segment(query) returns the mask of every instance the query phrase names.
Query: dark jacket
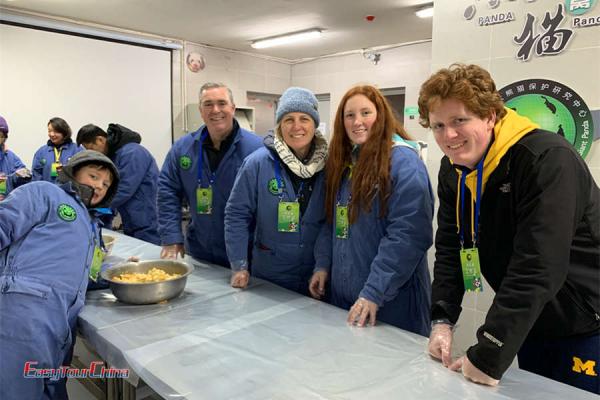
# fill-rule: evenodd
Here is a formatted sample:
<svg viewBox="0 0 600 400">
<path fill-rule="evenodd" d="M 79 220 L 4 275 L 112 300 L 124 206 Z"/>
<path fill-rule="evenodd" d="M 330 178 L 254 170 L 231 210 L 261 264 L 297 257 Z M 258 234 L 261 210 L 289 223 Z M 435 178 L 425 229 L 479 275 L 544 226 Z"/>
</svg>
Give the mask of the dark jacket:
<svg viewBox="0 0 600 400">
<path fill-rule="evenodd" d="M 555 134 L 535 129 L 525 134 L 514 144 L 509 143 L 496 166 L 487 165 L 488 155 L 483 175 L 487 177 L 481 202 L 478 245 L 482 273 L 496 293 L 485 322 L 477 331 L 478 343 L 467 350 L 468 359 L 478 368 L 498 380 L 511 363 L 526 337 L 561 338 L 598 332 L 600 327 L 600 193 L 585 163 L 568 142 Z M 447 318 L 455 323 L 460 314 L 464 288 L 459 257 L 460 249 L 456 221 L 457 183 L 459 173 L 445 156 L 439 174 L 438 196 L 440 201 L 432 299 L 432 319 Z M 471 232 L 471 218 L 464 218 L 464 232 Z M 466 235 L 465 249 L 472 246 L 470 235 Z M 471 215 L 470 204 L 467 200 L 464 215 Z M 466 199 L 472 194 L 466 188 Z"/>
<path fill-rule="evenodd" d="M 108 154 L 120 172 L 121 180 L 118 191 L 111 204 L 112 208 L 117 210 L 121 216 L 123 223 L 124 234 L 155 244 L 160 244 L 158 229 L 157 195 L 159 170 L 156 161 L 150 152 L 140 144 L 141 136 L 137 133 L 119 124 L 110 124 L 107 131 L 108 137 Z"/>
</svg>

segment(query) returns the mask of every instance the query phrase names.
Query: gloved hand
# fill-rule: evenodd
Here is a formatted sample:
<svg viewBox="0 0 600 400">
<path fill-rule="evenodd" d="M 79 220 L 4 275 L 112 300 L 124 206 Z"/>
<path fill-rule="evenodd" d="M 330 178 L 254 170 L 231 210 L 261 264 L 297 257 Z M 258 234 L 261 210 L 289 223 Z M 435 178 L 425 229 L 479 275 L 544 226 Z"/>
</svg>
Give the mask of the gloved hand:
<svg viewBox="0 0 600 400">
<path fill-rule="evenodd" d="M 429 340 L 428 349 L 430 355 L 435 358 L 441 360 L 443 365 L 447 367 L 452 363 L 451 348 L 453 336 L 452 328 L 451 324 L 440 323 L 433 325 Z"/>
<path fill-rule="evenodd" d="M 160 255 L 160 258 L 165 259 L 176 259 L 179 255 L 182 259 L 184 256 L 184 246 L 181 244 L 174 244 L 170 245 L 163 245 L 162 248 Z"/>
<path fill-rule="evenodd" d="M 30 171 L 26 168 L 21 168 L 17 170 L 16 169 L 15 174 L 16 176 L 23 179 L 31 178 L 32 176 Z"/>
<path fill-rule="evenodd" d="M 249 280 L 250 275 L 248 271 L 248 270 L 243 269 L 243 270 L 236 271 L 232 271 L 232 274 L 230 282 L 231 286 L 235 288 L 239 288 L 243 289 L 247 287 Z"/>
<path fill-rule="evenodd" d="M 375 303 L 366 299 L 367 298 L 360 297 L 354 304 L 350 309 L 348 314 L 347 323 L 361 327 L 363 327 L 367 324 L 373 326 L 375 325 L 376 321 L 376 316 L 378 309 L 378 305 Z"/>
<path fill-rule="evenodd" d="M 309 290 L 312 297 L 316 299 L 320 299 L 324 296 L 325 292 L 325 285 L 328 279 L 328 272 L 324 270 L 319 270 L 314 272 L 310 280 L 309 285 Z"/>
<path fill-rule="evenodd" d="M 468 379 L 476 383 L 492 386 L 498 385 L 499 381 L 491 377 L 480 370 L 472 364 L 466 355 L 461 357 L 449 366 L 449 370 L 457 371 L 462 370 L 463 376 Z"/>
</svg>

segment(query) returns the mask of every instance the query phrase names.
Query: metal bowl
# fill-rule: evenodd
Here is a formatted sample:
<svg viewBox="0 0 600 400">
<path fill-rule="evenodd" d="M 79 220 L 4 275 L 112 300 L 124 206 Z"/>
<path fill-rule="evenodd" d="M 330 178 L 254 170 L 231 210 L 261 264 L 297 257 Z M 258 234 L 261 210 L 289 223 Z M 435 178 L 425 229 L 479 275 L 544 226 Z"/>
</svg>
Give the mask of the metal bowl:
<svg viewBox="0 0 600 400">
<path fill-rule="evenodd" d="M 109 282 L 110 288 L 115 296 L 122 302 L 133 304 L 151 304 L 156 303 L 174 298 L 180 295 L 183 291 L 187 281 L 187 277 L 193 272 L 193 267 L 186 263 L 181 261 L 159 259 L 161 260 L 147 260 L 139 262 L 128 262 L 105 270 L 101 272 L 101 277 Z M 127 283 L 113 280 L 114 277 L 124 273 L 146 273 L 154 267 L 159 268 L 169 273 L 177 273 L 182 275 L 174 279 L 159 282 L 139 283 Z"/>
</svg>

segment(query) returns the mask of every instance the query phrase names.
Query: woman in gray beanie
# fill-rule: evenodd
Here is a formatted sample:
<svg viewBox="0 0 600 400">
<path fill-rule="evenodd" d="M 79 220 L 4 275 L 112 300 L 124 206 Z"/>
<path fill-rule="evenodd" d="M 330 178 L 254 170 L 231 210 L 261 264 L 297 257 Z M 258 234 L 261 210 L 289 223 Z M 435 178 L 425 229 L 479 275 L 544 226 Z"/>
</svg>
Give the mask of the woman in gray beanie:
<svg viewBox="0 0 600 400">
<path fill-rule="evenodd" d="M 277 110 L 275 133 L 265 138 L 263 147 L 247 157 L 240 169 L 225 210 L 225 240 L 232 273 L 231 286 L 241 288 L 247 287 L 251 270 L 252 275 L 269 281 L 302 294 L 308 295 L 308 283 L 315 265 L 314 246 L 325 219 L 323 172 L 327 151 L 327 141 L 317 129 L 319 124 L 318 101 L 312 92 L 303 88 L 291 87 L 282 94 Z M 251 258 L 246 244 L 253 235 L 254 240 Z"/>
<path fill-rule="evenodd" d="M 119 177 L 115 166 L 105 155 L 94 151 L 85 151 L 73 156 L 59 175 L 59 186 L 45 181 L 28 183 L 13 190 L 0 205 L 0 303 L 0 399 L 66 399 L 66 380 L 29 379 L 42 369 L 54 369 L 70 365 L 77 317 L 83 306 L 88 280 L 101 264 L 101 238 L 95 210 L 109 203 L 117 188 Z"/>
</svg>

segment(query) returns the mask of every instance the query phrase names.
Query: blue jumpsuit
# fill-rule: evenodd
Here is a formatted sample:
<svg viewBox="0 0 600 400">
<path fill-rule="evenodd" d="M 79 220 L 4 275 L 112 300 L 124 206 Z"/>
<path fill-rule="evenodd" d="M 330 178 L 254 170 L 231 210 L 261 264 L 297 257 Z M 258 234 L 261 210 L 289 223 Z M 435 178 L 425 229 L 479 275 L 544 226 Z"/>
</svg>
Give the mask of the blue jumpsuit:
<svg viewBox="0 0 600 400">
<path fill-rule="evenodd" d="M 360 296 L 379 305 L 377 319 L 406 330 L 428 336 L 430 329 L 430 303 L 431 285 L 427 262 L 427 250 L 432 244 L 432 224 L 434 200 L 426 168 L 414 150 L 405 146 L 396 146 L 392 149 L 391 172 L 391 193 L 387 205 L 387 216 L 379 218 L 380 209 L 379 196 L 374 197 L 370 213 L 360 212 L 356 222 L 350 225 L 347 239 L 337 238 L 332 225 L 326 223 L 316 247 L 317 268 L 329 269 L 332 292 L 332 304 L 348 310 Z M 350 193 L 350 182 L 345 174 L 338 195 L 338 204 L 347 205 Z"/>
<path fill-rule="evenodd" d="M 7 175 L 6 186 L 6 193 L 4 193 L 4 197 L 20 184 L 27 182 L 21 179 L 14 174 L 16 170 L 27 167 L 25 165 L 15 153 L 7 149 L 6 150 L 3 144 L 0 148 L 0 173 Z"/>
<path fill-rule="evenodd" d="M 122 217 L 124 234 L 158 245 L 160 244 L 158 233 L 157 190 L 159 170 L 154 158 L 147 149 L 137 143 L 127 143 L 116 151 L 113 161 L 119 172 L 120 180 L 117 192 L 111 203 L 111 208 L 116 209 Z"/>
<path fill-rule="evenodd" d="M 200 137 L 207 128 L 203 126 L 198 130 L 179 139 L 172 147 L 167 155 L 160 174 L 158 188 L 159 230 L 162 245 L 184 243 L 181 225 L 182 217 L 182 200 L 184 199 L 190 204 L 191 221 L 187 229 L 185 240 L 186 252 L 195 258 L 224 266 L 228 266 L 224 237 L 224 211 L 237 173 L 245 157 L 262 146 L 262 139 L 249 131 L 241 128 L 231 133 L 236 135 L 231 146 L 227 151 L 214 174 L 210 169 L 206 152 L 203 148 L 202 176 L 200 180 L 202 187 L 207 187 L 212 179 L 213 201 L 211 214 L 197 214 L 196 209 L 196 190 L 198 186 L 198 161 Z"/>
<path fill-rule="evenodd" d="M 57 148 L 53 145 L 51 141 L 48 141 L 47 144 L 39 148 L 34 155 L 32 166 L 32 180 L 37 181 L 42 180 L 54 183 L 56 182 L 56 177 L 51 177 L 51 168 L 53 163 L 59 162 L 63 165 L 66 165 L 69 159 L 75 154 L 83 150 L 84 149 L 77 145 L 68 138 L 64 143 Z M 56 158 L 55 148 L 59 153 L 59 157 L 57 160 Z"/>
<path fill-rule="evenodd" d="M 282 164 L 279 159 L 265 146 L 247 157 L 239 172 L 225 211 L 225 238 L 228 256 L 233 268 L 240 260 L 248 261 L 248 242 L 254 232 L 251 268 L 253 276 L 261 278 L 302 294 L 308 294 L 308 284 L 315 265 L 314 252 L 315 242 L 325 221 L 324 196 L 324 178 L 322 170 L 316 174 L 308 205 L 300 220 L 298 232 L 278 232 L 278 207 L 280 196 L 271 184 L 275 181 L 275 162 Z M 299 195 L 295 192 L 287 170 L 280 166 L 282 185 L 281 201 L 294 203 Z M 251 228 L 255 223 L 257 228 L 251 233 Z"/>
<path fill-rule="evenodd" d="M 15 189 L 0 205 L 0 399 L 66 399 L 65 381 L 57 382 L 39 378 L 24 378 L 24 364 L 31 360 L 33 368 L 57 368 L 70 362 L 72 335 L 75 329 L 77 316 L 83 306 L 95 241 L 100 240 L 96 221 L 91 219 L 87 209 L 71 189 L 70 183 L 59 186 L 46 182 L 33 182 Z"/>
</svg>

